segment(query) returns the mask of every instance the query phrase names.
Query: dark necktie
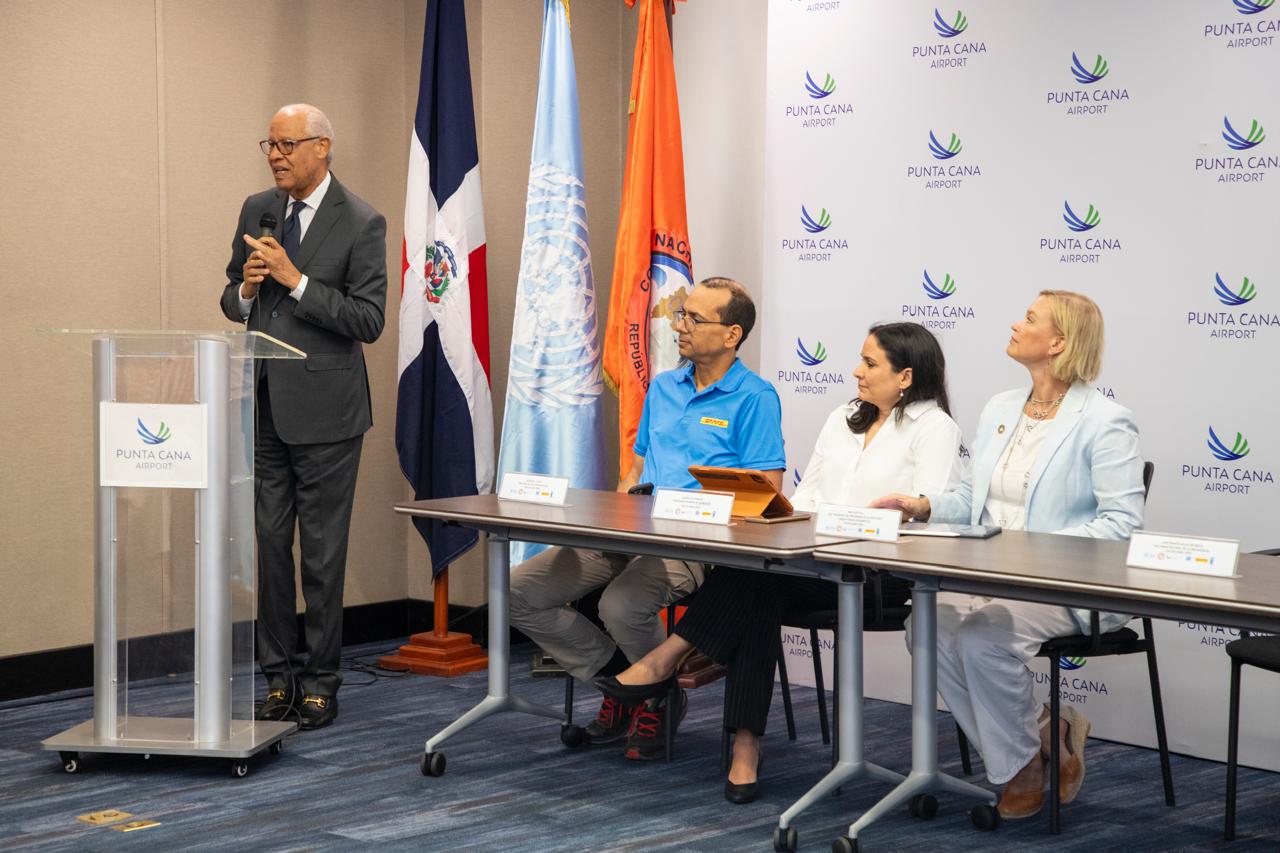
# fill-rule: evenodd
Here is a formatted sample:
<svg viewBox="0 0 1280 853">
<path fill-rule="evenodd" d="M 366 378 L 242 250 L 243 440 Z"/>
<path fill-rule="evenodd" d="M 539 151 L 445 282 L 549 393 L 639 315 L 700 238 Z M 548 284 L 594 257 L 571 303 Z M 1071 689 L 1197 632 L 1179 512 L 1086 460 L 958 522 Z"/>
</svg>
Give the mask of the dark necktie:
<svg viewBox="0 0 1280 853">
<path fill-rule="evenodd" d="M 291 259 L 296 255 L 300 242 L 300 226 L 299 215 L 306 203 L 302 201 L 294 201 L 289 214 L 286 219 L 281 235 L 280 244 Z"/>
</svg>

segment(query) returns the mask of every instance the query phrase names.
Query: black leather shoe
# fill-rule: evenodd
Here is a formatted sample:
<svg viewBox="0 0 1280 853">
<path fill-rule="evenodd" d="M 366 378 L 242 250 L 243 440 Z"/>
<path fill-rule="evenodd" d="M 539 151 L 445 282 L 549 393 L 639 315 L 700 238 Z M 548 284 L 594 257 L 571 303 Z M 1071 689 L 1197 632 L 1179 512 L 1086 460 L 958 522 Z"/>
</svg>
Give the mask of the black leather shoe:
<svg viewBox="0 0 1280 853">
<path fill-rule="evenodd" d="M 279 721 L 298 717 L 298 704 L 297 693 L 293 688 L 277 687 L 269 690 L 264 702 L 255 713 L 255 719 L 265 721 Z"/>
<path fill-rule="evenodd" d="M 305 730 L 311 730 L 325 727 L 332 723 L 338 714 L 338 704 L 336 696 L 308 695 L 303 698 L 300 708 L 300 729 Z"/>
<path fill-rule="evenodd" d="M 674 675 L 660 682 L 637 685 L 626 685 L 619 682 L 615 676 L 601 676 L 593 679 L 594 685 L 603 693 L 614 698 L 625 705 L 632 706 L 639 705 L 647 700 L 664 697 L 676 687 L 677 677 Z"/>
<path fill-rule="evenodd" d="M 758 781 L 739 785 L 726 780 L 724 791 L 725 799 L 734 804 L 746 804 L 756 800 L 759 792 L 759 786 Z"/>
</svg>

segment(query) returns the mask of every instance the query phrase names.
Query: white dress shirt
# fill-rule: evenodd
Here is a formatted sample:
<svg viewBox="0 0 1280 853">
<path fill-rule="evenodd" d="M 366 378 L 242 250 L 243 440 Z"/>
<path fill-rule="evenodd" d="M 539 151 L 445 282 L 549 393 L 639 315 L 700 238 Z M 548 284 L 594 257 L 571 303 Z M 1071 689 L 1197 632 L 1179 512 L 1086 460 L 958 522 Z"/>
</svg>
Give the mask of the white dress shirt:
<svg viewBox="0 0 1280 853">
<path fill-rule="evenodd" d="M 331 183 L 331 173 L 326 171 L 325 177 L 310 195 L 301 200 L 305 206 L 298 211 L 299 243 L 304 239 L 310 224 Z M 299 284 L 288 294 L 296 301 L 301 301 L 308 282 L 308 276 L 302 275 Z M 254 298 L 246 299 L 241 296 L 239 302 L 240 311 L 243 319 L 247 320 L 256 294 Z M 286 206 L 286 216 L 294 203 L 295 199 L 290 198 Z"/>
<path fill-rule="evenodd" d="M 831 413 L 821 431 L 792 502 L 797 510 L 814 511 L 821 502 L 863 507 L 876 498 L 895 492 L 914 495 L 955 489 L 963 478 L 964 466 L 959 454 L 963 438 L 959 427 L 933 400 L 913 403 L 904 408 L 900 422 L 896 412 L 892 412 L 868 445 L 863 434 L 853 434 L 846 420 L 856 409 L 856 403 L 842 404 Z"/>
</svg>

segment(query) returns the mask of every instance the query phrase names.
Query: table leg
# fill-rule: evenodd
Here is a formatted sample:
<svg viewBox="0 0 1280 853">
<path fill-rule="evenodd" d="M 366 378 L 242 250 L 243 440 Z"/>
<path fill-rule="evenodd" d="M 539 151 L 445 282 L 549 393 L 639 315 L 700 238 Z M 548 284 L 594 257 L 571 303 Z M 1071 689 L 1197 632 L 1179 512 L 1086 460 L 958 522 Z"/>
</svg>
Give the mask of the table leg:
<svg viewBox="0 0 1280 853">
<path fill-rule="evenodd" d="M 863 582 L 837 582 L 838 600 L 838 635 L 836 664 L 839 668 L 838 691 L 839 716 L 837 722 L 839 737 L 836 766 L 780 816 L 778 827 L 784 832 L 798 815 L 836 789 L 857 778 L 868 777 L 891 783 L 903 781 L 902 775 L 863 760 Z"/>
<path fill-rule="evenodd" d="M 912 577 L 912 770 L 906 779 L 848 827 L 848 837 L 855 840 L 861 831 L 879 818 L 918 795 L 936 791 L 954 793 L 993 806 L 997 801 L 994 793 L 939 771 L 937 759 L 937 712 L 936 708 L 937 626 L 936 596 L 938 588 L 937 579 Z"/>
<path fill-rule="evenodd" d="M 563 721 L 566 716 L 561 712 L 509 694 L 509 592 L 510 564 L 508 540 L 491 534 L 488 538 L 489 570 L 488 593 L 489 626 L 488 671 L 488 693 L 484 699 L 426 742 L 425 751 L 430 756 L 449 738 L 493 714 L 511 711 L 547 717 Z"/>
</svg>

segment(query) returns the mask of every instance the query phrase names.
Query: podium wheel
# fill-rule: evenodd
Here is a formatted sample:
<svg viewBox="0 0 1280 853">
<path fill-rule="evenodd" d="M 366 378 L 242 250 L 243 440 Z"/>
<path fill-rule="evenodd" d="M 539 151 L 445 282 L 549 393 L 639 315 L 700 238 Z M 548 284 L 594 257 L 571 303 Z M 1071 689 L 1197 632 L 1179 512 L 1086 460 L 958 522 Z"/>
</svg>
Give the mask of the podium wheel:
<svg viewBox="0 0 1280 853">
<path fill-rule="evenodd" d="M 273 755 L 277 755 L 283 752 L 284 746 L 284 740 L 279 740 L 269 746 L 269 753 Z"/>
<path fill-rule="evenodd" d="M 79 757 L 78 753 L 72 752 L 60 752 L 59 755 L 63 763 L 63 768 L 66 773 L 71 774 L 77 773 L 80 769 L 79 762 Z"/>
<path fill-rule="evenodd" d="M 247 776 L 249 772 L 249 766 L 247 762 L 242 760 L 233 760 L 231 764 L 231 773 L 234 778 L 243 778 Z"/>
</svg>

